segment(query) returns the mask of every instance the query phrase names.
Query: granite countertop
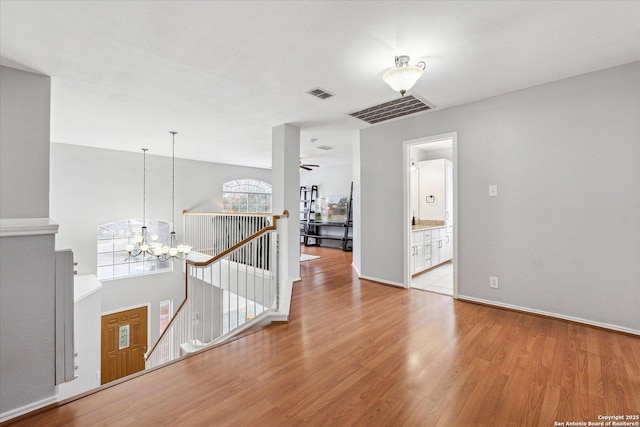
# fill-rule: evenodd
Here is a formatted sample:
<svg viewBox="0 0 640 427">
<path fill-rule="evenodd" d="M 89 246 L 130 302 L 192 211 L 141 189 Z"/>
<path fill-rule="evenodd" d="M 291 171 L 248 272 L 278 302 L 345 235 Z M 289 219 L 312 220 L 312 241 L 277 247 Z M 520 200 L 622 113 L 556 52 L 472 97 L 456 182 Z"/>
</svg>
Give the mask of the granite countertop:
<svg viewBox="0 0 640 427">
<path fill-rule="evenodd" d="M 444 221 L 434 220 L 416 220 L 416 225 L 412 225 L 412 231 L 420 231 L 432 229 L 445 227 L 445 223 Z"/>
<path fill-rule="evenodd" d="M 446 226 L 444 225 L 413 225 L 412 227 L 412 231 L 420 231 L 433 229 L 438 228 L 442 228 Z"/>
</svg>

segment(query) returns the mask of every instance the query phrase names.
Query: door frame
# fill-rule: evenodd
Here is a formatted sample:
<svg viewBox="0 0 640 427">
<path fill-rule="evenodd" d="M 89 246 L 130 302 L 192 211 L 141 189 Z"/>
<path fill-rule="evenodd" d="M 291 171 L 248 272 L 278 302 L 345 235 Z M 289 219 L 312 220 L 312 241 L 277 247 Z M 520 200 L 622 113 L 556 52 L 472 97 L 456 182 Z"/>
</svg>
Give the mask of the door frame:
<svg viewBox="0 0 640 427">
<path fill-rule="evenodd" d="M 453 194 L 453 219 L 454 223 L 453 236 L 453 298 L 458 299 L 458 232 L 459 228 L 458 211 L 458 181 L 457 140 L 457 131 L 450 132 L 403 141 L 403 213 L 404 223 L 403 230 L 404 252 L 404 284 L 407 289 L 411 288 L 411 257 L 409 249 L 411 244 L 411 210 L 410 205 L 411 191 L 410 168 L 411 158 L 410 151 L 410 147 L 416 145 L 439 141 L 446 139 L 452 139 Z"/>
<path fill-rule="evenodd" d="M 151 302 L 141 304 L 135 305 L 120 308 L 102 312 L 99 317 L 101 318 L 106 315 L 109 315 L 138 308 L 147 307 L 147 338 L 149 342 L 151 339 Z"/>
<path fill-rule="evenodd" d="M 141 304 L 105 311 L 100 314 L 100 337 L 102 334 L 102 320 L 103 316 L 117 313 L 130 310 L 146 307 L 147 311 L 147 327 L 146 325 L 147 333 L 147 351 L 150 347 L 149 343 L 151 340 L 151 301 L 146 303 Z M 101 343 L 100 352 L 100 375 L 102 379 L 102 345 Z"/>
</svg>

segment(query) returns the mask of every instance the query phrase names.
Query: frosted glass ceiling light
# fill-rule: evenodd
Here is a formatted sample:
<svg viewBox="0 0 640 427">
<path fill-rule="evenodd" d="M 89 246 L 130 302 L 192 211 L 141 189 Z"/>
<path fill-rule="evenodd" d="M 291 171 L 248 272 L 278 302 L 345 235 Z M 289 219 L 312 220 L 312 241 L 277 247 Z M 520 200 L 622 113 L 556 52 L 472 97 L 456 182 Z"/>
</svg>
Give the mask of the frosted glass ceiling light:
<svg viewBox="0 0 640 427">
<path fill-rule="evenodd" d="M 395 56 L 395 60 L 396 68 L 389 69 L 383 76 L 383 80 L 394 90 L 398 92 L 403 96 L 409 90 L 414 86 L 417 81 L 423 74 L 426 64 L 422 61 L 418 62 L 415 67 L 408 64 L 410 57 L 406 55 Z"/>
</svg>

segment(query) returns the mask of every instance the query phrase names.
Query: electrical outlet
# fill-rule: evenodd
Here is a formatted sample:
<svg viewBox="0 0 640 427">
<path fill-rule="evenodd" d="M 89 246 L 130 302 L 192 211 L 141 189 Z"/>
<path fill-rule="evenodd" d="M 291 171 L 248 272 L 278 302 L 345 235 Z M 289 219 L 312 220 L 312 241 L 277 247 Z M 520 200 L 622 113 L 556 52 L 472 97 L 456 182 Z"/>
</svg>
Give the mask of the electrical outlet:
<svg viewBox="0 0 640 427">
<path fill-rule="evenodd" d="M 499 277 L 491 276 L 490 277 L 490 281 L 489 286 L 492 288 L 497 288 L 499 287 L 498 278 Z"/>
</svg>

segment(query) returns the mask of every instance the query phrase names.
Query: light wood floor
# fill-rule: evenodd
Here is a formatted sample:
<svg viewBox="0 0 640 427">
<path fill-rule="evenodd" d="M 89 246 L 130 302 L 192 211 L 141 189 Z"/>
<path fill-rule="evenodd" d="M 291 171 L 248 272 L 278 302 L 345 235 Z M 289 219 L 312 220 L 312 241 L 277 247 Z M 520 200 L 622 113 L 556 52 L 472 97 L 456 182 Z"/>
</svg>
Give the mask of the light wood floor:
<svg viewBox="0 0 640 427">
<path fill-rule="evenodd" d="M 350 266 L 352 254 L 324 248 L 304 248 L 307 253 L 322 255 L 320 259 L 301 263 L 303 281 L 294 285 L 290 323 L 271 326 L 230 343 L 22 421 L 19 425 L 123 426 L 128 425 L 172 426 L 217 425 L 326 425 L 493 426 L 553 426 L 555 421 L 598 421 L 598 415 L 640 415 L 640 338 L 562 321 L 462 302 L 446 296 L 415 290 L 405 290 L 357 279 Z"/>
</svg>

